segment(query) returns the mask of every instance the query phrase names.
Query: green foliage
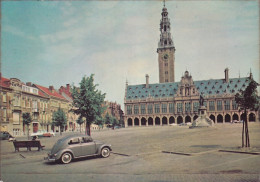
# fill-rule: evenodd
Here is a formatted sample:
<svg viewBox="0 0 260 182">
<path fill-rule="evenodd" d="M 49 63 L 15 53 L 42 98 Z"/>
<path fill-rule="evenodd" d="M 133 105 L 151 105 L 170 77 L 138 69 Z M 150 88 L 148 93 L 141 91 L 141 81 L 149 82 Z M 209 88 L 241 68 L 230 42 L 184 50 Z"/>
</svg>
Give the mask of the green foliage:
<svg viewBox="0 0 260 182">
<path fill-rule="evenodd" d="M 260 100 L 258 95 L 257 94 L 257 86 L 258 84 L 253 80 L 251 80 L 251 81 L 245 90 L 240 92 L 235 95 L 235 99 L 236 103 L 240 106 L 240 108 L 253 110 L 257 110 L 259 107 L 259 100 Z"/>
<path fill-rule="evenodd" d="M 80 117 L 75 121 L 80 125 L 82 125 L 84 122 L 82 118 Z"/>
<path fill-rule="evenodd" d="M 24 125 L 27 125 L 27 135 L 29 141 L 29 126 L 32 121 L 32 117 L 31 117 L 30 113 L 26 112 L 28 113 L 24 113 L 22 114 L 23 122 Z"/>
<path fill-rule="evenodd" d="M 31 113 L 26 112 L 28 113 L 23 113 L 22 116 L 23 120 L 23 124 L 28 126 L 28 124 L 29 126 L 32 121 L 32 118 L 30 114 Z"/>
<path fill-rule="evenodd" d="M 239 105 L 240 109 L 244 111 L 245 119 L 244 123 L 243 121 L 242 136 L 242 147 L 250 147 L 249 133 L 248 126 L 247 115 L 247 111 L 248 109 L 253 110 L 258 110 L 259 106 L 259 97 L 257 94 L 257 88 L 258 84 L 253 80 L 251 80 L 249 84 L 245 90 L 240 92 L 235 95 L 235 100 L 238 105 Z M 245 140 L 245 146 L 244 143 L 244 138 Z"/>
<path fill-rule="evenodd" d="M 107 112 L 104 119 L 105 124 L 109 125 L 111 122 L 111 117 Z"/>
<path fill-rule="evenodd" d="M 103 126 L 105 122 L 103 117 L 97 117 L 94 123 L 98 125 L 99 126 Z"/>
<path fill-rule="evenodd" d="M 105 122 L 105 124 L 109 125 L 114 127 L 115 126 L 119 124 L 119 122 L 116 118 L 112 116 L 107 113 L 105 116 L 105 120 L 104 118 Z"/>
<path fill-rule="evenodd" d="M 101 91 L 100 91 L 96 89 L 97 85 L 94 84 L 94 76 L 92 73 L 90 77 L 88 77 L 84 76 L 81 81 L 80 83 L 80 87 L 78 88 L 74 86 L 73 87 L 72 92 L 73 104 L 72 102 L 73 107 L 74 108 L 70 110 L 77 115 L 79 115 L 79 117 L 87 119 L 86 120 L 86 126 L 88 130 L 89 130 L 87 134 L 90 135 L 90 127 L 91 123 L 92 123 L 99 118 L 104 111 L 104 107 L 103 109 L 102 104 L 104 102 L 105 94 L 102 94 Z"/>
<path fill-rule="evenodd" d="M 65 113 L 60 107 L 58 110 L 53 113 L 53 118 L 52 116 L 53 123 L 55 126 L 59 126 L 63 129 L 65 125 L 66 127 L 67 123 L 67 118 Z"/>
</svg>

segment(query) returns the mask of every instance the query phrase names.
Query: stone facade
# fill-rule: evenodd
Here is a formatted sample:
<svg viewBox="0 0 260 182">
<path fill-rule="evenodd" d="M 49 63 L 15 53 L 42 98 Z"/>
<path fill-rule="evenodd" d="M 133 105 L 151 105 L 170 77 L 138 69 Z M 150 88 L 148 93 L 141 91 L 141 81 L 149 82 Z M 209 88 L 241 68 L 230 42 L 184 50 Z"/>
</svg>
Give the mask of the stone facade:
<svg viewBox="0 0 260 182">
<path fill-rule="evenodd" d="M 139 85 L 129 85 L 126 83 L 124 103 L 125 109 L 125 116 L 124 118 L 125 126 L 146 126 L 177 124 L 191 122 L 197 119 L 198 115 L 199 101 L 200 96 L 203 95 L 204 99 L 204 106 L 206 107 L 208 116 L 216 123 L 229 123 L 235 120 L 239 121 L 245 119 L 238 107 L 235 101 L 235 94 L 245 89 L 253 78 L 251 72 L 249 77 L 237 78 L 229 78 L 229 70 L 225 69 L 224 79 L 214 79 L 197 81 L 193 81 L 192 77 L 187 70 L 179 82 L 174 82 L 174 61 L 175 49 L 170 34 L 170 23 L 168 17 L 167 9 L 164 7 L 162 11 L 162 17 L 160 30 L 161 32 L 160 39 L 157 51 L 158 52 L 159 70 L 159 83 L 155 84 L 149 84 L 149 76 L 146 74 L 146 83 Z M 254 121 L 259 120 L 257 111 L 249 111 L 247 121 Z"/>
</svg>

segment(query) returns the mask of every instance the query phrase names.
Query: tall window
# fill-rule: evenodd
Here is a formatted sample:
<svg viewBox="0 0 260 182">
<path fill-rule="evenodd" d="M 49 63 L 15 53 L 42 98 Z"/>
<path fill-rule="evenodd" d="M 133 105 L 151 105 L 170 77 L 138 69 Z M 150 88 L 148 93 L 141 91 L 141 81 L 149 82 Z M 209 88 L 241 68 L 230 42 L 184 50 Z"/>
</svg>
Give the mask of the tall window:
<svg viewBox="0 0 260 182">
<path fill-rule="evenodd" d="M 232 108 L 233 110 L 237 110 L 238 108 L 238 106 L 235 100 L 232 100 Z"/>
<path fill-rule="evenodd" d="M 148 106 L 148 114 L 152 114 L 153 112 L 153 106 L 154 105 L 150 104 Z"/>
<path fill-rule="evenodd" d="M 146 114 L 145 105 L 146 104 L 142 104 L 141 107 L 141 114 Z"/>
<path fill-rule="evenodd" d="M 224 106 L 225 110 L 230 110 L 230 101 L 229 100 L 225 100 L 224 102 Z"/>
<path fill-rule="evenodd" d="M 155 104 L 155 113 L 160 113 L 160 105 L 159 104 Z"/>
<path fill-rule="evenodd" d="M 169 113 L 174 113 L 174 103 L 169 103 Z"/>
<path fill-rule="evenodd" d="M 138 105 L 134 105 L 134 114 L 139 114 L 139 106 Z"/>
<path fill-rule="evenodd" d="M 37 109 L 37 105 L 38 107 L 37 102 L 35 99 L 32 103 L 32 105 L 33 109 Z"/>
<path fill-rule="evenodd" d="M 127 105 L 127 114 L 130 115 L 132 114 L 132 106 L 131 105 Z"/>
<path fill-rule="evenodd" d="M 215 102 L 213 101 L 209 101 L 209 111 L 215 111 Z"/>
<path fill-rule="evenodd" d="M 199 102 L 193 102 L 193 111 L 198 112 L 199 106 Z"/>
<path fill-rule="evenodd" d="M 222 110 L 222 101 L 218 100 L 217 103 L 217 110 L 220 111 Z"/>
<path fill-rule="evenodd" d="M 162 104 L 162 113 L 167 113 L 167 104 Z"/>
<path fill-rule="evenodd" d="M 177 103 L 177 112 L 182 112 L 183 110 L 183 108 L 182 103 Z"/>
<path fill-rule="evenodd" d="M 7 112 L 6 108 L 3 108 L 3 120 L 6 121 L 7 113 Z"/>
<path fill-rule="evenodd" d="M 15 95 L 14 98 L 13 105 L 16 106 L 20 106 L 20 96 L 19 95 Z"/>
<path fill-rule="evenodd" d="M 7 101 L 7 97 L 6 93 L 3 93 L 3 102 L 6 102 Z"/>
<path fill-rule="evenodd" d="M 188 103 L 185 103 L 185 112 L 190 112 L 191 110 L 191 106 L 190 102 L 186 102 Z"/>
</svg>

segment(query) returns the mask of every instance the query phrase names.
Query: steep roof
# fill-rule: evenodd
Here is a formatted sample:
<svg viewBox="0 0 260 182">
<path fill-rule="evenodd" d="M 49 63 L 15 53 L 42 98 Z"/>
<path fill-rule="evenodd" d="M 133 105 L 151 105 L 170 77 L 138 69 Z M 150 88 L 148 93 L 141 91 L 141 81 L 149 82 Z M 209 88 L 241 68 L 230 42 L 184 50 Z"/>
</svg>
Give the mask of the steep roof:
<svg viewBox="0 0 260 182">
<path fill-rule="evenodd" d="M 38 89 L 49 96 L 55 97 L 60 99 L 67 100 L 55 90 L 53 88 L 53 92 L 50 91 L 49 88 L 44 87 L 36 84 L 34 84 Z"/>
<path fill-rule="evenodd" d="M 10 80 L 1 76 L 0 77 L 0 86 L 3 87 L 9 88 L 10 86 Z"/>
<path fill-rule="evenodd" d="M 246 77 L 242 78 L 234 78 L 230 79 L 227 83 L 222 79 L 212 79 L 208 80 L 194 81 L 194 83 L 197 89 L 200 94 L 204 94 L 205 96 L 212 95 L 220 95 L 228 93 L 232 94 L 236 94 L 240 89 L 244 90 L 248 85 L 250 81 L 250 78 Z M 173 97 L 176 93 L 178 89 L 180 82 L 176 82 L 172 83 L 165 83 L 149 84 L 149 88 L 145 88 L 145 84 L 137 85 L 131 85 L 127 86 L 126 100 L 140 99 L 144 99 L 150 97 L 158 98 Z"/>
</svg>

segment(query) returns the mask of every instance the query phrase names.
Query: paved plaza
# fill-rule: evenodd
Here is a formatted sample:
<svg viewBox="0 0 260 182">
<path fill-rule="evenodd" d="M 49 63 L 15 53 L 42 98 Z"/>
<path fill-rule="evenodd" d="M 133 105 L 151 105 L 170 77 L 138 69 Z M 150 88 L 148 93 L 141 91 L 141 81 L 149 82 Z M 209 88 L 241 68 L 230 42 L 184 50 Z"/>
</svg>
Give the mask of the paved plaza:
<svg viewBox="0 0 260 182">
<path fill-rule="evenodd" d="M 123 128 L 124 129 L 96 131 L 92 132 L 92 138 L 112 144 L 113 152 L 109 158 L 105 158 L 93 157 L 75 160 L 71 163 L 66 165 L 46 162 L 43 159 L 51 149 L 53 145 L 61 136 L 49 138 L 41 138 L 41 143 L 46 146 L 44 150 L 39 152 L 34 148 L 30 153 L 23 149 L 19 152 L 14 153 L 14 148 L 12 143 L 7 141 L 1 141 L 1 179 L 5 182 L 25 182 L 35 181 L 39 182 L 52 181 L 88 181 L 104 181 L 108 182 L 125 181 L 159 181 L 217 181 L 260 181 L 260 122 L 249 124 L 251 147 L 250 149 L 241 149 L 241 138 L 242 124 L 218 124 L 211 128 L 203 128 L 189 129 L 188 126 L 166 126 Z M 70 134 L 65 132 L 62 136 Z"/>
</svg>

